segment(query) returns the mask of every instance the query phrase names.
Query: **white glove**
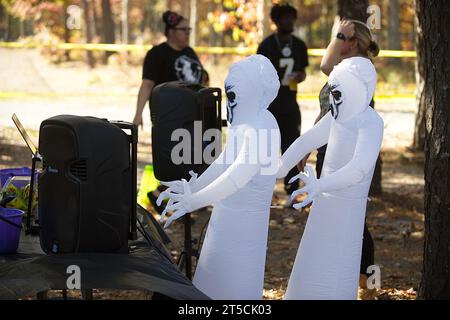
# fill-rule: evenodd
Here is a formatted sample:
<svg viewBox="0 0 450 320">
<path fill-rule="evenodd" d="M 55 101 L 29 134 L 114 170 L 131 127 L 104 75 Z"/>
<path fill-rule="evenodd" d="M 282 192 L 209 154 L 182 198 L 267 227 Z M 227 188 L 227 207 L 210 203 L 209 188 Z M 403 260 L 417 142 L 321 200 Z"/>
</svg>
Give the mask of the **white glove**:
<svg viewBox="0 0 450 320">
<path fill-rule="evenodd" d="M 165 191 L 166 195 L 169 199 L 169 201 L 166 207 L 162 213 L 160 219 L 162 223 L 164 218 L 168 211 L 173 211 L 172 215 L 168 218 L 163 228 L 168 228 L 171 223 L 175 220 L 180 218 L 187 213 L 192 212 L 195 208 L 193 205 L 194 203 L 192 194 L 189 183 L 183 178 L 181 181 L 183 188 L 182 193 L 177 193 Z"/>
<path fill-rule="evenodd" d="M 175 181 L 166 182 L 164 181 L 160 181 L 161 184 L 167 187 L 169 187 L 169 189 L 165 190 L 162 194 L 167 191 L 172 192 L 178 193 L 182 193 L 183 191 L 183 185 L 182 180 L 177 180 Z M 197 180 L 198 176 L 198 174 L 191 170 L 190 172 L 189 170 L 189 174 L 191 177 L 188 183 L 191 189 L 192 190 Z M 161 196 L 157 198 L 160 202 L 161 201 L 165 198 L 163 198 L 160 201 L 159 199 Z M 161 204 L 157 202 L 158 206 L 159 205 Z"/>
<path fill-rule="evenodd" d="M 316 178 L 313 166 L 309 165 L 305 167 L 305 172 L 301 172 L 290 180 L 289 183 L 290 184 L 299 179 L 303 181 L 305 185 L 304 187 L 292 193 L 291 200 L 293 200 L 298 194 L 308 193 L 307 197 L 301 202 L 293 205 L 294 209 L 299 209 L 305 207 L 313 201 L 320 193 L 320 180 Z"/>
<path fill-rule="evenodd" d="M 168 188 L 159 195 L 156 202 L 157 205 L 160 206 L 163 200 L 167 198 L 168 198 L 168 194 L 172 192 L 180 194 L 183 194 L 184 190 L 183 181 L 184 179 L 181 180 L 171 181 L 170 182 L 160 181 L 160 183 Z M 195 184 L 197 180 L 198 174 L 191 170 L 189 173 L 191 177 L 188 183 L 191 191 L 193 189 Z M 173 200 L 169 198 L 169 201 L 166 206 L 167 207 L 171 206 L 173 204 Z"/>
</svg>

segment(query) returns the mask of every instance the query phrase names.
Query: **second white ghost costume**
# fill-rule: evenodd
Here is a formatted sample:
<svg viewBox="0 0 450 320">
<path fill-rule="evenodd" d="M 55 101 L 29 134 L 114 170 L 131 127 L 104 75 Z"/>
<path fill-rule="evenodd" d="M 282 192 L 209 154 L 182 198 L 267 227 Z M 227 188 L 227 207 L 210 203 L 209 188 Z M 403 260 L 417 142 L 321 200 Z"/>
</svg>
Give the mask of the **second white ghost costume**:
<svg viewBox="0 0 450 320">
<path fill-rule="evenodd" d="M 228 119 L 230 123 L 227 133 L 227 140 L 223 152 L 197 180 L 195 176 L 189 181 L 167 183 L 169 189 L 160 196 L 159 201 L 167 195 L 171 200 L 165 210 L 176 210 L 169 219 L 168 224 L 186 213 L 211 204 L 214 206 L 193 281 L 195 286 L 213 299 L 244 299 L 262 300 L 270 207 L 274 187 L 279 164 L 280 134 L 276 120 L 267 109 L 276 96 L 280 85 L 276 70 L 268 59 L 260 55 L 254 55 L 232 65 L 225 83 L 227 97 Z"/>
<path fill-rule="evenodd" d="M 310 130 L 295 141 L 282 157 L 282 163 L 278 177 L 282 177 L 308 153 L 328 143 L 321 179 L 316 179 L 313 168 L 309 167 L 297 177 L 305 182 L 305 187 L 294 193 L 293 197 L 304 192 L 308 193 L 307 199 L 295 207 L 302 207 L 313 201 L 312 206 L 288 284 L 285 299 L 339 299 L 357 299 L 363 232 L 367 199 L 376 161 L 381 147 L 384 127 L 382 118 L 369 105 L 375 90 L 377 78 L 375 69 L 369 58 L 355 57 L 344 60 L 334 68 L 329 78 L 331 111 Z"/>
</svg>

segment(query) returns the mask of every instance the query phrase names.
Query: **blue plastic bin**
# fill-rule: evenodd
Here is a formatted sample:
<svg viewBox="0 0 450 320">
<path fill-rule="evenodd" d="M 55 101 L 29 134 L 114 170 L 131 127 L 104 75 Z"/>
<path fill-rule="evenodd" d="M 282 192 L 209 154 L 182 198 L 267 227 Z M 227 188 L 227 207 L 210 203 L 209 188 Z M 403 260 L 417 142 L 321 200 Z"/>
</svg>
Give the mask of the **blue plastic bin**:
<svg viewBox="0 0 450 320">
<path fill-rule="evenodd" d="M 0 254 L 14 253 L 17 251 L 20 239 L 21 229 L 22 220 L 24 212 L 16 209 L 4 208 L 0 206 Z"/>
</svg>

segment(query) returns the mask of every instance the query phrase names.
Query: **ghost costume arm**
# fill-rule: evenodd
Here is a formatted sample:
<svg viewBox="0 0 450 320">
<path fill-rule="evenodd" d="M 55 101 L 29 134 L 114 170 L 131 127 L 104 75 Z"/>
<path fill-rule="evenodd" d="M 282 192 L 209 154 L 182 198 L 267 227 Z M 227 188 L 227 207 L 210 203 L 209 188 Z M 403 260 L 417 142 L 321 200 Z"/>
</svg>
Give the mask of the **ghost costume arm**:
<svg viewBox="0 0 450 320">
<path fill-rule="evenodd" d="M 292 182 L 299 178 L 305 183 L 305 187 L 294 192 L 290 198 L 294 198 L 298 195 L 306 192 L 309 195 L 300 203 L 293 206 L 298 209 L 304 207 L 313 201 L 317 194 L 331 192 L 344 189 L 360 182 L 368 175 L 373 168 L 378 157 L 382 142 L 383 136 L 383 121 L 377 118 L 378 122 L 366 123 L 358 129 L 358 136 L 354 154 L 351 160 L 345 166 L 333 173 L 317 180 L 311 167 L 306 168 L 306 173 L 301 173 L 289 181 Z"/>
<path fill-rule="evenodd" d="M 190 191 L 194 193 L 195 192 L 202 189 L 213 181 L 219 176 L 226 170 L 228 166 L 225 161 L 226 157 L 226 149 L 224 149 L 216 160 L 202 173 L 200 177 L 192 170 L 188 173 L 191 175 L 191 179 L 189 181 Z M 184 186 L 182 180 L 178 180 L 174 181 L 166 182 L 161 180 L 160 183 L 169 188 L 161 193 L 157 200 L 157 204 L 160 205 L 165 198 L 166 198 L 167 194 L 172 192 L 179 193 L 183 193 Z"/>
<path fill-rule="evenodd" d="M 246 136 L 236 159 L 226 170 L 223 174 L 214 181 L 199 191 L 192 195 L 192 200 L 191 207 L 195 210 L 210 204 L 219 202 L 224 199 L 233 194 L 243 187 L 257 174 L 260 169 L 260 165 L 257 163 L 251 163 L 249 151 L 250 151 L 249 140 Z"/>
<path fill-rule="evenodd" d="M 381 121 L 374 123 L 365 123 L 358 131 L 358 136 L 355 151 L 352 160 L 343 167 L 335 172 L 318 180 L 318 186 L 321 192 L 330 192 L 343 189 L 358 183 L 366 177 L 373 168 L 379 155 L 383 137 L 383 122 Z"/>
<path fill-rule="evenodd" d="M 233 194 L 246 185 L 260 170 L 260 166 L 257 162 L 253 163 L 250 160 L 250 154 L 249 137 L 245 135 L 244 141 L 234 162 L 228 167 L 226 171 L 206 187 L 195 193 L 191 192 L 189 183 L 183 179 L 183 193 L 179 194 L 171 192 L 166 194 L 170 199 L 169 203 L 162 214 L 162 219 L 168 211 L 176 210 L 166 222 L 165 229 L 175 220 L 181 217 L 185 214 L 214 203 L 220 202 L 222 200 Z M 175 205 L 171 203 L 176 202 Z"/>
<path fill-rule="evenodd" d="M 226 163 L 225 159 L 227 159 L 226 154 L 226 147 L 224 149 L 216 160 L 209 166 L 205 172 L 203 172 L 191 187 L 191 191 L 194 193 L 204 188 L 210 184 L 218 177 L 225 172 L 228 167 Z"/>
<path fill-rule="evenodd" d="M 297 139 L 282 156 L 280 167 L 277 174 L 277 178 L 284 178 L 293 167 L 310 152 L 321 147 L 326 144 L 327 144 L 329 136 L 332 117 L 329 111 L 315 126 Z"/>
</svg>

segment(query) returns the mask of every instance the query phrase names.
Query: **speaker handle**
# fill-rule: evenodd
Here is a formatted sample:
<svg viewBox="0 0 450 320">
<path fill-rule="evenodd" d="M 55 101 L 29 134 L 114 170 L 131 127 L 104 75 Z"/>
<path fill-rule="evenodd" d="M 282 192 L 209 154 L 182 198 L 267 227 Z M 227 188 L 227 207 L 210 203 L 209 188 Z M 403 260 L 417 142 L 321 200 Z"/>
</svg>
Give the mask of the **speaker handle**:
<svg viewBox="0 0 450 320">
<path fill-rule="evenodd" d="M 129 140 L 131 144 L 131 158 L 132 178 L 132 182 L 131 201 L 132 211 L 130 217 L 130 234 L 129 236 L 130 240 L 137 240 L 137 154 L 138 132 L 138 127 L 134 124 L 129 122 L 121 121 L 110 121 L 110 123 L 122 129 L 129 130 L 131 131 L 131 137 L 129 134 Z"/>
<path fill-rule="evenodd" d="M 200 90 L 199 91 L 200 94 L 206 94 L 213 93 L 211 94 L 217 93 L 217 95 L 213 95 L 216 97 L 217 115 L 217 120 L 216 127 L 221 131 L 223 126 L 222 113 L 222 107 L 221 109 L 222 103 L 222 92 L 220 88 L 204 88 Z M 202 120 L 204 120 L 204 112 L 203 114 L 204 106 L 204 101 L 201 101 L 202 107 Z M 226 125 L 226 120 L 225 123 Z"/>
</svg>

